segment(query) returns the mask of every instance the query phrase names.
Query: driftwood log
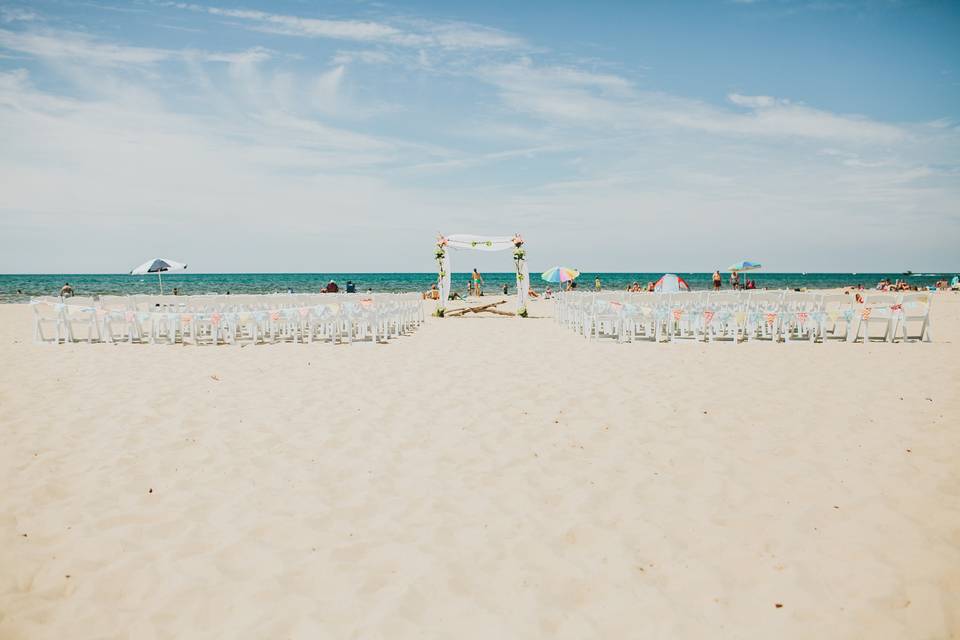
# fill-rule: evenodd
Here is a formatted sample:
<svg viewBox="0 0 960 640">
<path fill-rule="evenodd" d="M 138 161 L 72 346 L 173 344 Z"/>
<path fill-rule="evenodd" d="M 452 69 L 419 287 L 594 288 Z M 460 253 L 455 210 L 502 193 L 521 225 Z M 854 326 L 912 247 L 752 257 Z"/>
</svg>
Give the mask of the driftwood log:
<svg viewBox="0 0 960 640">
<path fill-rule="evenodd" d="M 505 299 L 500 301 L 481 305 L 450 310 L 444 314 L 448 317 L 455 317 L 462 316 L 468 313 L 489 313 L 506 316 L 515 316 L 515 312 L 504 311 L 494 308 L 505 303 Z"/>
</svg>

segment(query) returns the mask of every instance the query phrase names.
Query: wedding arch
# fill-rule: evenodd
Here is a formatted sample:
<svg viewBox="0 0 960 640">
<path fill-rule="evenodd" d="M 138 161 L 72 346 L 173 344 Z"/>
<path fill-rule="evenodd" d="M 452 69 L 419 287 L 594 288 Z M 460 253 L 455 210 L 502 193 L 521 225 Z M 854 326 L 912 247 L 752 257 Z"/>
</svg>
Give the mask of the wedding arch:
<svg viewBox="0 0 960 640">
<path fill-rule="evenodd" d="M 526 317 L 526 305 L 529 289 L 529 275 L 526 263 L 526 253 L 523 239 L 518 233 L 511 237 L 483 236 L 464 234 L 456 234 L 445 236 L 441 234 L 437 237 L 435 257 L 438 264 L 438 279 L 437 286 L 439 290 L 440 302 L 437 315 L 443 316 L 451 287 L 451 278 L 449 249 L 463 249 L 483 251 L 501 251 L 512 249 L 517 282 L 517 316 Z"/>
</svg>

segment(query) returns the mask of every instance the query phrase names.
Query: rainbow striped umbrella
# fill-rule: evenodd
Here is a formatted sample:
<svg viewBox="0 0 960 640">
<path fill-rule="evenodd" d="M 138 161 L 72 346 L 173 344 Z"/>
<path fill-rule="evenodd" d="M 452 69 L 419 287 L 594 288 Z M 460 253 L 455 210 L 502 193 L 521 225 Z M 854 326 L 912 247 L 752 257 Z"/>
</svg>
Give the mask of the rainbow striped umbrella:
<svg viewBox="0 0 960 640">
<path fill-rule="evenodd" d="M 544 281 L 552 283 L 561 283 L 571 281 L 577 278 L 581 273 L 575 269 L 564 267 L 556 266 L 542 273 L 541 277 Z"/>
</svg>

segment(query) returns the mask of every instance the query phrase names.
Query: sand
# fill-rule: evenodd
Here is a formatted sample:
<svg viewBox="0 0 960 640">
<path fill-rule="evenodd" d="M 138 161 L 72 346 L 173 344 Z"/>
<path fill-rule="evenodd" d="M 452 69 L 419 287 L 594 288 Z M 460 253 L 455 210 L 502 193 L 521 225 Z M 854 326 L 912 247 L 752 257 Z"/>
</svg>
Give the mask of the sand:
<svg viewBox="0 0 960 640">
<path fill-rule="evenodd" d="M 939 294 L 934 306 L 935 344 L 672 345 L 588 343 L 545 318 L 433 318 L 416 334 L 385 345 L 284 345 L 237 347 L 32 345 L 30 311 L 24 305 L 0 305 L 0 638 L 7 640 L 130 638 L 960 638 L 960 295 Z M 533 315 L 548 314 L 549 302 L 531 304 Z"/>
</svg>

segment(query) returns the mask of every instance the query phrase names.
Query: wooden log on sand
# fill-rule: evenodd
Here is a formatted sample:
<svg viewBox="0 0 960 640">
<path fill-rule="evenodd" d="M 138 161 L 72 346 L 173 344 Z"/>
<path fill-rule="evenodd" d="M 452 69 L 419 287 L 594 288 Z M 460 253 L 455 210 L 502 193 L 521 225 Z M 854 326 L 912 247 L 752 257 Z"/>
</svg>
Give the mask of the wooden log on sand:
<svg viewBox="0 0 960 640">
<path fill-rule="evenodd" d="M 507 316 L 514 316 L 515 313 L 506 311 L 502 311 L 494 308 L 506 302 L 504 299 L 500 301 L 486 304 L 447 311 L 445 314 L 446 317 L 457 317 L 462 316 L 468 313 L 483 313 L 483 312 Z"/>
</svg>

